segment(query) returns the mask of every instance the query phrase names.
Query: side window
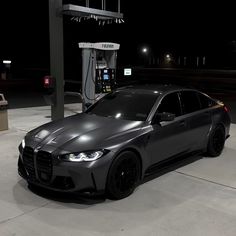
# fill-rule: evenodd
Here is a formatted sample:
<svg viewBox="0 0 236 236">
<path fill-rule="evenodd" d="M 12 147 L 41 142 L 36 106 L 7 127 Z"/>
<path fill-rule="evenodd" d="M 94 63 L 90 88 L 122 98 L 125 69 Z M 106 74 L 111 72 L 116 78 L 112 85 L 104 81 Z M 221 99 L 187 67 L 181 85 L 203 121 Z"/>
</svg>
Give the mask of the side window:
<svg viewBox="0 0 236 236">
<path fill-rule="evenodd" d="M 176 117 L 181 115 L 181 109 L 178 94 L 176 93 L 173 93 L 166 95 L 162 100 L 158 107 L 157 112 L 160 113 L 166 112 L 170 113 L 175 114 Z"/>
<path fill-rule="evenodd" d="M 202 109 L 211 107 L 217 104 L 211 99 L 205 95 L 201 93 L 198 93 L 199 99 L 200 99 L 201 107 Z"/>
<path fill-rule="evenodd" d="M 194 112 L 201 109 L 200 102 L 196 92 L 194 91 L 185 91 L 181 92 L 181 98 L 182 104 L 184 111 L 185 114 L 189 113 Z"/>
</svg>

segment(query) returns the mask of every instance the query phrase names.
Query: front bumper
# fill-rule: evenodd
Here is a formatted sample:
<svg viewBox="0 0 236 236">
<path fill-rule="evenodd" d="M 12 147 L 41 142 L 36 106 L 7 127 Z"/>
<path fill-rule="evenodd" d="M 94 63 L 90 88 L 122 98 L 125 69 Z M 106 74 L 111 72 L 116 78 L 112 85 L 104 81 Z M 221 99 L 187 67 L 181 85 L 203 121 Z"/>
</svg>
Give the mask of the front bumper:
<svg viewBox="0 0 236 236">
<path fill-rule="evenodd" d="M 56 191 L 65 192 L 103 192 L 105 189 L 107 176 L 114 154 L 113 152 L 109 152 L 98 160 L 91 162 L 82 162 L 78 163 L 74 162 L 68 162 L 62 161 L 57 158 L 52 156 L 52 160 L 51 173 L 49 177 L 44 173 L 42 173 L 42 169 L 38 164 L 36 160 L 37 155 L 33 155 L 32 159 L 33 158 L 31 166 L 33 168 L 29 168 L 28 161 L 24 160 L 23 156 L 20 154 L 18 162 L 18 171 L 19 175 L 25 179 L 30 183 L 37 185 L 44 188 Z"/>
</svg>

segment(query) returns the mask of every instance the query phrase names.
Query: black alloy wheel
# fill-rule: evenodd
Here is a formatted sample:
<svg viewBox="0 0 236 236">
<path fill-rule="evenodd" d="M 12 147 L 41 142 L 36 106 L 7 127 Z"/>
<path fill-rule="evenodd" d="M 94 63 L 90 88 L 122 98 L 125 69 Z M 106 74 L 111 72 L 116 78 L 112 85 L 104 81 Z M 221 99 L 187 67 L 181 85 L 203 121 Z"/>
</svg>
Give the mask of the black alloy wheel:
<svg viewBox="0 0 236 236">
<path fill-rule="evenodd" d="M 207 155 L 212 156 L 210 157 L 215 157 L 219 156 L 222 152 L 224 147 L 225 141 L 225 131 L 224 127 L 220 126 L 215 127 L 212 131 L 209 138 L 208 146 L 207 151 Z"/>
<path fill-rule="evenodd" d="M 133 192 L 137 185 L 140 179 L 141 173 L 141 167 L 140 162 L 137 156 L 133 152 L 129 151 L 125 151 L 118 155 L 112 164 L 108 174 L 106 190 L 108 197 L 108 198 L 116 200 L 124 198 L 129 196 Z"/>
</svg>

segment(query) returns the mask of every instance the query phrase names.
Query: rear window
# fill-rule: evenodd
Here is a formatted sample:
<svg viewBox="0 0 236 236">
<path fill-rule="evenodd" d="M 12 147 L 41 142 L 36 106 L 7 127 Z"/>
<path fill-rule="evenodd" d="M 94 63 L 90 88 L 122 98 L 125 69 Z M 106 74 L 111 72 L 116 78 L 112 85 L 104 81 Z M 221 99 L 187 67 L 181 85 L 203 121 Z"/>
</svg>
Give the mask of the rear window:
<svg viewBox="0 0 236 236">
<path fill-rule="evenodd" d="M 197 94 L 195 91 L 184 91 L 182 92 L 181 93 L 181 99 L 183 107 L 184 113 L 185 114 L 191 113 L 201 109 L 201 105 Z"/>
<path fill-rule="evenodd" d="M 211 107 L 217 104 L 216 103 L 216 102 L 212 100 L 212 99 L 205 95 L 201 93 L 198 93 L 199 99 L 201 104 L 201 108 L 203 109 Z"/>
</svg>

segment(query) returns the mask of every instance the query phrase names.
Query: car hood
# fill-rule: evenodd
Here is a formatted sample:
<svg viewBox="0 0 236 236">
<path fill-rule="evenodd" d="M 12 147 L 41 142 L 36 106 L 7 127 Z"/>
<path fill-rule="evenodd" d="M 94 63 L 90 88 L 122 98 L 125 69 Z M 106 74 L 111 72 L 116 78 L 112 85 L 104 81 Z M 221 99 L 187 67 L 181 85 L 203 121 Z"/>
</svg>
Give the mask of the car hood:
<svg viewBox="0 0 236 236">
<path fill-rule="evenodd" d="M 117 139 L 120 142 L 124 142 L 131 137 L 135 136 L 134 132 L 135 133 L 139 131 L 141 126 L 143 122 L 139 121 L 130 121 L 104 117 L 93 115 L 89 115 L 85 113 L 82 113 L 77 115 L 71 116 L 57 121 L 51 122 L 39 127 L 32 131 L 28 134 L 28 138 L 41 147 L 48 145 L 57 149 L 64 150 L 70 152 L 76 152 L 104 148 L 111 145 L 116 145 Z"/>
</svg>

